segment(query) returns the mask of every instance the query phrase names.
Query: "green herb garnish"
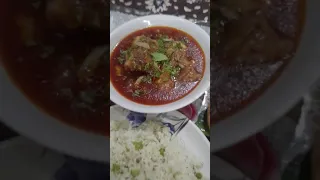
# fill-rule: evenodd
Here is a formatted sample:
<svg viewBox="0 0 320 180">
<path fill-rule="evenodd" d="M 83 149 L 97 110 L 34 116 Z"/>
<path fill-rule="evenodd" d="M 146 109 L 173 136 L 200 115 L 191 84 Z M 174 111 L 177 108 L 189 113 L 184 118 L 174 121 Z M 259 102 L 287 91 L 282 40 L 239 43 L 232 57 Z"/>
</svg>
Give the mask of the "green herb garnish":
<svg viewBox="0 0 320 180">
<path fill-rule="evenodd" d="M 151 64 L 149 63 L 147 63 L 144 68 L 145 71 L 149 70 L 151 66 Z"/>
<path fill-rule="evenodd" d="M 117 58 L 119 63 L 122 64 L 124 64 L 125 60 L 125 58 L 121 57 L 119 57 Z"/>
<path fill-rule="evenodd" d="M 179 75 L 179 73 L 181 69 L 180 67 L 174 67 L 173 69 L 172 67 L 171 73 L 170 71 L 171 76 L 176 76 L 178 73 Z"/>
<path fill-rule="evenodd" d="M 126 56 L 128 52 L 129 51 L 121 50 L 120 51 L 120 56 L 117 58 L 119 63 L 122 64 L 124 64 Z"/>
<path fill-rule="evenodd" d="M 143 78 L 143 82 L 150 84 L 152 83 L 152 77 L 150 76 L 146 76 Z"/>
<path fill-rule="evenodd" d="M 142 149 L 143 148 L 143 144 L 142 141 L 133 141 L 132 143 L 134 146 L 136 151 L 137 150 L 138 151 Z"/>
<path fill-rule="evenodd" d="M 160 71 L 156 71 L 154 74 L 154 76 L 158 78 L 159 77 L 160 77 L 162 73 Z"/>
<path fill-rule="evenodd" d="M 134 169 L 130 171 L 131 175 L 134 177 L 135 177 L 139 176 L 140 172 L 140 170 L 138 169 Z"/>
<path fill-rule="evenodd" d="M 200 172 L 196 172 L 198 173 L 195 173 L 196 178 L 198 179 L 202 179 L 202 174 Z"/>
<path fill-rule="evenodd" d="M 182 49 L 182 47 L 181 42 L 179 42 L 174 46 L 178 49 Z"/>
<path fill-rule="evenodd" d="M 135 90 L 132 94 L 133 97 L 140 97 L 143 92 L 142 90 Z"/>
<path fill-rule="evenodd" d="M 158 46 L 158 48 L 157 52 L 161 53 L 165 53 L 166 51 L 164 43 L 164 40 L 161 38 L 157 40 Z"/>
<path fill-rule="evenodd" d="M 165 54 L 156 52 L 151 54 L 154 61 L 158 62 L 159 61 L 163 61 L 168 60 L 168 58 Z"/>
<path fill-rule="evenodd" d="M 164 66 L 164 70 L 170 73 L 171 76 L 175 76 L 178 75 L 181 69 L 180 67 L 174 67 L 168 63 L 165 63 Z"/>
<path fill-rule="evenodd" d="M 111 171 L 115 174 L 119 174 L 120 172 L 120 165 L 116 164 L 113 164 L 112 167 Z"/>
<path fill-rule="evenodd" d="M 157 42 L 159 47 L 162 47 L 160 48 L 164 47 L 164 43 L 163 39 L 158 39 Z"/>
<path fill-rule="evenodd" d="M 160 155 L 164 157 L 165 148 L 160 148 L 159 153 L 160 151 Z"/>
</svg>

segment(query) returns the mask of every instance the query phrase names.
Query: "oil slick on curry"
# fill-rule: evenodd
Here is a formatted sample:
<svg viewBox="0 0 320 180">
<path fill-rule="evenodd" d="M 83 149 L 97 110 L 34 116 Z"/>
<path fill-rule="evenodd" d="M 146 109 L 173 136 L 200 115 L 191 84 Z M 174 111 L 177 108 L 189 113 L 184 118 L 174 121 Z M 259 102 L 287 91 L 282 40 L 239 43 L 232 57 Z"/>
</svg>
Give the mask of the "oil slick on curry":
<svg viewBox="0 0 320 180">
<path fill-rule="evenodd" d="M 120 41 L 111 54 L 110 63 L 110 78 L 113 85 L 118 92 L 128 99 L 137 103 L 149 105 L 163 105 L 181 99 L 193 90 L 202 79 L 205 67 L 204 52 L 194 38 L 182 31 L 171 27 L 162 27 L 151 27 L 136 31 L 130 34 Z"/>
</svg>

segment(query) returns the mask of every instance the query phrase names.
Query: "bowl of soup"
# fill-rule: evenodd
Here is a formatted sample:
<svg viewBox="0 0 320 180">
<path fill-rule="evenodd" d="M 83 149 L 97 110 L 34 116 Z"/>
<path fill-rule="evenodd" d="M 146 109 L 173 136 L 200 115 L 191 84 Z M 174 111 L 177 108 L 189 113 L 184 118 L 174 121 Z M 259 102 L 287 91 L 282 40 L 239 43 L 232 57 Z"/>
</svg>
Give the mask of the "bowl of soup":
<svg viewBox="0 0 320 180">
<path fill-rule="evenodd" d="M 19 133 L 42 144 L 70 155 L 94 160 L 107 161 L 108 157 L 109 115 L 109 88 L 107 83 L 109 67 L 108 61 L 109 33 L 109 27 L 106 23 L 109 19 L 109 12 L 105 11 L 109 4 L 101 1 L 53 0 L 12 1 L 6 0 L 0 3 L 1 14 L 0 21 L 1 26 L 0 31 L 0 57 L 1 64 L 0 69 L 1 88 L 0 93 L 0 120 Z"/>
<path fill-rule="evenodd" d="M 320 57 L 319 49 L 320 43 L 317 33 L 320 27 L 316 22 L 319 15 L 319 1 L 309 0 L 276 0 L 266 1 L 246 0 L 242 1 L 232 0 L 216 0 L 211 5 L 211 15 L 213 16 L 211 28 L 213 41 L 211 45 L 213 58 L 211 74 L 213 78 L 211 82 L 211 139 L 211 151 L 218 151 L 242 140 L 262 130 L 285 114 L 309 89 L 312 83 L 319 77 Z"/>
<path fill-rule="evenodd" d="M 210 39 L 208 34 L 197 25 L 189 21 L 174 16 L 162 15 L 154 15 L 137 18 L 124 24 L 113 31 L 110 35 L 110 98 L 114 103 L 133 111 L 145 113 L 159 113 L 171 111 L 181 108 L 191 103 L 201 96 L 210 87 Z"/>
</svg>

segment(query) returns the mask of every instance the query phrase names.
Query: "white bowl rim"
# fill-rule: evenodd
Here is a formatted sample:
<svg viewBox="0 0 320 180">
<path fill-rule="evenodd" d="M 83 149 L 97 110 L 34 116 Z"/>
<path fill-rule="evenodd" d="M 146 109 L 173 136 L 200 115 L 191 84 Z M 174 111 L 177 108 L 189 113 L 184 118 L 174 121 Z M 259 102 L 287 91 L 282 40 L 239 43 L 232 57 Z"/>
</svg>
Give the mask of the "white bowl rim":
<svg viewBox="0 0 320 180">
<path fill-rule="evenodd" d="M 147 105 L 136 103 L 122 96 L 114 87 L 110 80 L 110 98 L 114 103 L 126 108 L 132 111 L 144 113 L 160 113 L 172 111 L 179 109 L 192 103 L 198 99 L 206 90 L 209 90 L 210 85 L 210 38 L 207 32 L 206 32 L 199 26 L 185 19 L 178 17 L 170 15 L 150 15 L 136 18 L 125 23 L 121 25 L 112 31 L 110 35 L 110 41 L 115 36 L 119 36 L 118 32 L 131 26 L 136 26 L 140 22 L 148 22 L 149 25 L 139 27 L 132 31 L 128 33 L 119 35 L 122 37 L 117 41 L 113 47 L 110 42 L 110 54 L 114 48 L 120 40 L 129 34 L 139 29 L 154 26 L 165 26 L 180 29 L 176 27 L 178 26 L 170 25 L 161 22 L 164 19 L 174 21 L 179 24 L 180 23 L 186 24 L 196 31 L 197 31 L 198 36 L 193 35 L 192 37 L 196 39 L 200 45 L 204 52 L 205 56 L 205 70 L 203 78 L 195 88 L 184 97 L 176 101 L 167 104 L 161 105 Z M 197 37 L 203 37 L 206 41 L 205 45 L 200 44 Z M 192 30 L 179 29 L 191 35 L 190 32 Z M 150 25 L 151 21 L 156 23 L 155 25 Z M 160 21 L 161 23 L 157 25 L 157 21 Z M 208 45 L 209 48 L 202 47 Z"/>
</svg>

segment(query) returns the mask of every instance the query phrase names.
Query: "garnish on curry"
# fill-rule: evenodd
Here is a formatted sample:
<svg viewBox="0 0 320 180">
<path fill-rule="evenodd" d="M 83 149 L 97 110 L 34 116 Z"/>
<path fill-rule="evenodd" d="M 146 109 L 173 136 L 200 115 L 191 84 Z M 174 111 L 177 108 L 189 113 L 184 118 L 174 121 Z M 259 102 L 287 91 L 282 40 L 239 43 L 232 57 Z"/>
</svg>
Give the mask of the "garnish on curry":
<svg viewBox="0 0 320 180">
<path fill-rule="evenodd" d="M 114 50 L 111 55 L 110 77 L 113 85 L 122 95 L 129 99 L 138 103 L 153 105 L 165 104 L 179 99 L 183 97 L 191 91 L 199 82 L 202 78 L 204 69 L 204 54 L 198 43 L 189 35 L 177 29 L 166 27 L 151 27 L 134 32 L 123 39 Z"/>
</svg>

